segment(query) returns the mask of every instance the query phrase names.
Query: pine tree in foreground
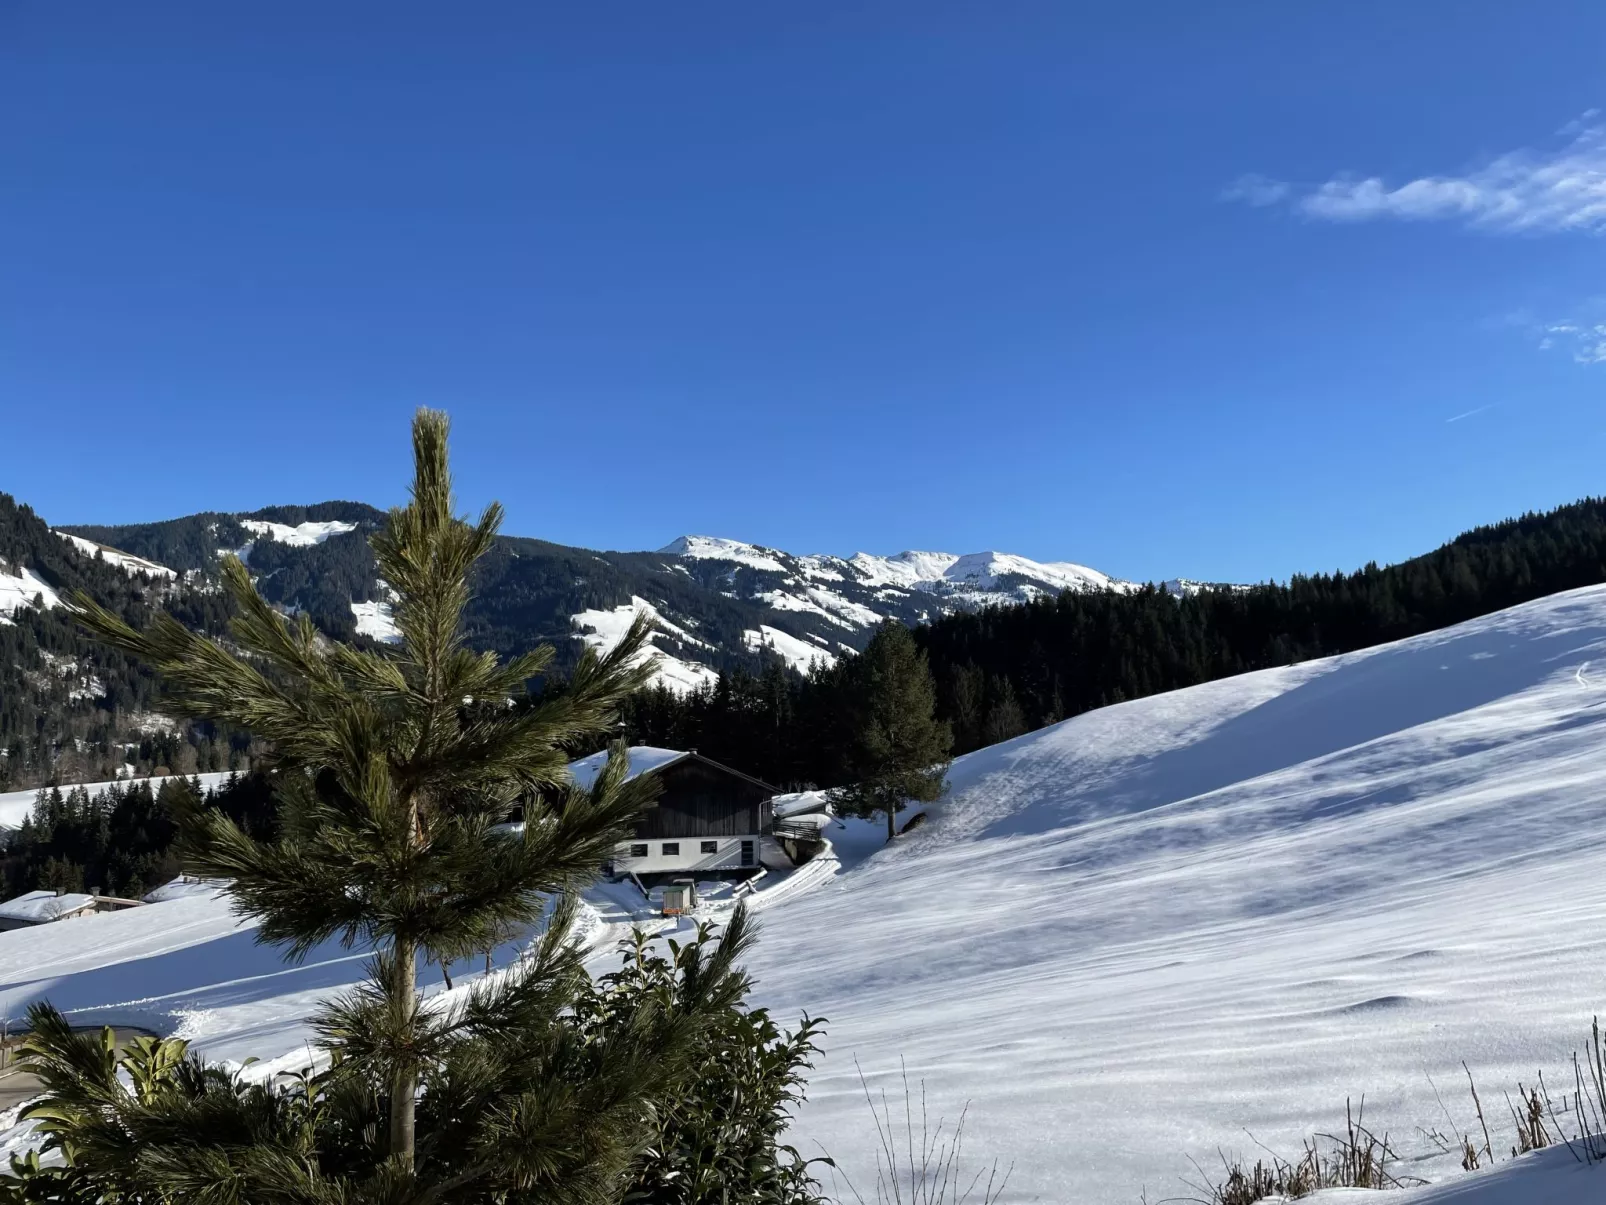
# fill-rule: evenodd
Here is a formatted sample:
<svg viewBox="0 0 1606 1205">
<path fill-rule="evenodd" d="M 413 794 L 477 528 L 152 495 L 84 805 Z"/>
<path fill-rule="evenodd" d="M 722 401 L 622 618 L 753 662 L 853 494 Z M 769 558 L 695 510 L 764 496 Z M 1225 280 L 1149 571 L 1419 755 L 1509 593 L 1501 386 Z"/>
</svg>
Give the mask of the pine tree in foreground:
<svg viewBox="0 0 1606 1205">
<path fill-rule="evenodd" d="M 259 937 L 302 957 L 326 941 L 373 946 L 369 980 L 315 1017 L 329 1068 L 283 1085 L 249 1084 L 187 1059 L 181 1042 L 160 1043 L 119 1061 L 107 1037 L 74 1032 L 46 1005 L 31 1014 L 33 1060 L 48 1092 L 34 1112 L 67 1167 L 16 1181 L 15 1200 L 256 1203 L 615 1202 L 660 1125 L 654 1105 L 705 1058 L 748 985 L 733 963 L 748 938 L 740 914 L 716 948 L 706 941 L 667 978 L 615 999 L 598 1022 L 580 952 L 568 938 L 577 886 L 590 878 L 651 793 L 650 780 L 631 781 L 619 748 L 588 791 L 568 780 L 564 744 L 600 734 L 623 696 L 641 686 L 651 667 L 637 664 L 648 632 L 640 621 L 608 656 L 586 652 L 565 689 L 528 708 L 513 704 L 553 655 L 550 646 L 504 663 L 465 648 L 460 627 L 475 562 L 490 546 L 502 513 L 494 504 L 472 526 L 453 515 L 443 415 L 421 411 L 413 425 L 415 472 L 411 501 L 372 542 L 382 577 L 393 587 L 400 646 L 371 652 L 325 641 L 305 617 L 287 621 L 260 597 L 239 560 L 227 559 L 223 579 L 237 609 L 228 646 L 196 635 L 163 614 L 141 633 L 81 594 L 74 600 L 85 625 L 107 642 L 146 661 L 162 673 L 175 714 L 228 723 L 270 743 L 276 759 L 281 829 L 273 841 L 255 840 L 215 810 L 190 809 L 179 818 L 187 870 L 229 880 L 238 910 L 257 920 Z M 544 936 L 518 964 L 443 1005 L 418 998 L 419 959 L 449 965 L 537 927 L 554 899 Z M 525 821 L 515 834 L 501 826 L 518 807 Z"/>
<path fill-rule="evenodd" d="M 828 798 L 838 814 L 862 816 L 885 814 L 889 842 L 897 834 L 896 813 L 908 802 L 931 802 L 940 796 L 944 788 L 952 739 L 948 724 L 935 718 L 935 688 L 927 661 L 907 627 L 894 619 L 882 624 L 863 653 L 847 664 L 844 682 L 844 718 L 849 734 L 846 768 L 850 784 L 828 791 Z"/>
</svg>

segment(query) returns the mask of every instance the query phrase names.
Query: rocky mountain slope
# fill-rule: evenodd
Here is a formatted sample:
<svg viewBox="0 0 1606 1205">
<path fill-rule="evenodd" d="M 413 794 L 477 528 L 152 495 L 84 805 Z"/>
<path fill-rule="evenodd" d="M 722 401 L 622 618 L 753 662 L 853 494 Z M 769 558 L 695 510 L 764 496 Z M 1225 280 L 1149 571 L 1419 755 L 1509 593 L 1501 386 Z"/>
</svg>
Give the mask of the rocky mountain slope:
<svg viewBox="0 0 1606 1205">
<path fill-rule="evenodd" d="M 476 642 L 508 652 L 551 640 L 567 662 L 586 644 L 606 647 L 621 635 L 637 612 L 652 616 L 664 684 L 683 691 L 714 680 L 722 670 L 775 657 L 799 672 L 862 648 L 872 629 L 886 617 L 915 623 L 939 614 L 1023 601 L 1068 589 L 1130 589 L 1130 585 L 1079 564 L 1038 562 L 1006 553 L 905 552 L 892 557 L 803 555 L 717 537 L 684 536 L 654 552 L 600 552 L 508 535 L 486 561 L 472 617 Z M 385 520 L 382 512 L 359 503 L 331 502 L 308 507 L 276 507 L 246 514 L 205 513 L 155 524 L 64 528 L 66 535 L 178 573 L 212 574 L 222 554 L 233 552 L 247 560 L 266 596 L 285 608 L 305 611 L 334 636 L 394 639 L 386 586 L 377 578 L 365 538 Z"/>
</svg>

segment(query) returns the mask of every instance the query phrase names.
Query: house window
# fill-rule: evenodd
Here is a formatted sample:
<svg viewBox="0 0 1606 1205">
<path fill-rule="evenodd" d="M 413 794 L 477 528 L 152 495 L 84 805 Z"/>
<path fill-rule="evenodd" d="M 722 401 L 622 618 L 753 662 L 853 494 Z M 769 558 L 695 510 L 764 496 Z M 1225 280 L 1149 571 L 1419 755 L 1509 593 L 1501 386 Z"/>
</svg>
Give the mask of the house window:
<svg viewBox="0 0 1606 1205">
<path fill-rule="evenodd" d="M 679 856 L 679 842 L 665 842 L 662 846 L 662 856 Z"/>
<path fill-rule="evenodd" d="M 741 865 L 745 867 L 754 865 L 756 860 L 755 857 L 755 841 L 748 839 L 744 839 L 741 844 Z"/>
<path fill-rule="evenodd" d="M 647 844 L 642 843 L 640 844 L 632 844 L 630 847 L 630 856 L 633 858 L 646 858 L 649 854 L 649 848 Z"/>
<path fill-rule="evenodd" d="M 706 840 L 701 842 L 701 852 L 704 854 L 715 854 L 718 850 L 718 842 L 714 840 Z"/>
</svg>

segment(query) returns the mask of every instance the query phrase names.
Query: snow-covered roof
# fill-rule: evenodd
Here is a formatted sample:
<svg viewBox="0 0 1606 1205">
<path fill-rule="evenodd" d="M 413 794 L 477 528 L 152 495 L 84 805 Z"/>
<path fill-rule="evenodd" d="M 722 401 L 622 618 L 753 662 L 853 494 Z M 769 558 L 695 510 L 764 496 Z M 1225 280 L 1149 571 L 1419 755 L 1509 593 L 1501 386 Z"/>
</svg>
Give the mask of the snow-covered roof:
<svg viewBox="0 0 1606 1205">
<path fill-rule="evenodd" d="M 688 756 L 687 752 L 648 746 L 633 746 L 628 749 L 630 771 L 628 778 L 632 779 L 644 773 L 654 772 Z M 568 768 L 576 784 L 589 789 L 609 757 L 607 751 L 601 751 L 570 763 Z"/>
<path fill-rule="evenodd" d="M 0 919 L 18 920 L 33 923 L 47 922 L 94 905 L 94 897 L 88 894 L 78 893 L 59 894 L 50 890 L 35 890 L 0 904 Z"/>
</svg>

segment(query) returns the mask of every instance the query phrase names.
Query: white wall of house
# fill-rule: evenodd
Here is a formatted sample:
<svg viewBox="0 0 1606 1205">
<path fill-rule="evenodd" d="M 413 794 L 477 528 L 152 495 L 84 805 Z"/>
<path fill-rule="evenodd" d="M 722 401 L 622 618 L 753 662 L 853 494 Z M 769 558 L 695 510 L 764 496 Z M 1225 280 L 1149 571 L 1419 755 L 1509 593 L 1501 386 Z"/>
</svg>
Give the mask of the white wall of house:
<svg viewBox="0 0 1606 1205">
<path fill-rule="evenodd" d="M 764 840 L 758 833 L 733 837 L 694 837 L 638 839 L 620 843 L 614 850 L 613 867 L 615 874 L 684 872 L 688 873 L 733 871 L 745 868 L 757 869 Z M 751 861 L 743 863 L 742 846 L 744 841 L 751 844 Z"/>
</svg>

